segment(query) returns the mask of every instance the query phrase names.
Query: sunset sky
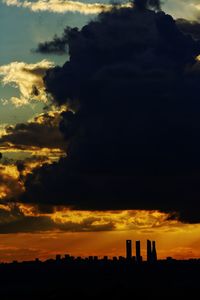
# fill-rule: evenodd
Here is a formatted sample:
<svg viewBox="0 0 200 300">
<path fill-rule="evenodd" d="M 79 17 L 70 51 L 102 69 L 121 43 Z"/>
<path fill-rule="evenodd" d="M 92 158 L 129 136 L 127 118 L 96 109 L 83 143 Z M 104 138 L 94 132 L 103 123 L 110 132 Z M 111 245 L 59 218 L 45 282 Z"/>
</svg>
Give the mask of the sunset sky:
<svg viewBox="0 0 200 300">
<path fill-rule="evenodd" d="M 122 2 L 110 13 L 112 6 L 109 1 L 26 0 L 0 0 L 0 191 L 0 261 L 29 260 L 39 256 L 42 260 L 59 254 L 70 254 L 75 256 L 104 255 L 114 256 L 125 255 L 125 239 L 141 240 L 142 254 L 146 259 L 146 239 L 156 240 L 159 259 L 169 256 L 179 259 L 195 258 L 200 257 L 200 108 L 199 100 L 200 84 L 200 5 L 199 0 L 162 0 L 161 9 L 157 6 L 143 8 L 133 7 L 130 2 Z"/>
</svg>

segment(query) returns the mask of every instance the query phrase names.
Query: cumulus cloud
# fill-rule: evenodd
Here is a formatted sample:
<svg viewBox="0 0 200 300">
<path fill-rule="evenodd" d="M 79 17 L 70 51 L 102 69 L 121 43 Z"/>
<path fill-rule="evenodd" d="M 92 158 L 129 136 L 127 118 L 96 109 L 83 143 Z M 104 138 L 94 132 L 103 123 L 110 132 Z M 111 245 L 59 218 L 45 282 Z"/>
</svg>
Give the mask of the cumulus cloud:
<svg viewBox="0 0 200 300">
<path fill-rule="evenodd" d="M 7 65 L 0 66 L 0 73 L 1 81 L 3 85 L 10 85 L 14 87 L 19 90 L 19 97 L 11 97 L 11 101 L 14 105 L 19 106 L 27 104 L 34 100 L 38 101 L 47 102 L 47 96 L 45 92 L 45 86 L 44 88 L 43 78 L 47 70 L 53 67 L 54 65 L 51 61 L 43 60 L 39 62 L 34 64 L 29 64 L 22 62 L 13 62 Z"/>
<path fill-rule="evenodd" d="M 199 222 L 199 203 L 200 191 L 199 187 L 200 169 L 200 129 L 198 96 L 200 92 L 200 75 L 196 58 L 200 53 L 200 42 L 181 32 L 172 17 L 163 12 L 150 10 L 146 7 L 125 8 L 101 14 L 97 19 L 72 34 L 68 42 L 70 59 L 63 66 L 47 71 L 44 83 L 58 105 L 66 104 L 77 108 L 72 111 L 66 111 L 60 124 L 60 128 L 69 144 L 67 151 L 67 157 L 50 166 L 36 169 L 27 179 L 25 183 L 26 190 L 24 201 L 56 204 L 61 203 L 77 209 L 94 210 L 127 209 L 158 209 L 165 212 L 177 211 L 182 221 Z"/>
<path fill-rule="evenodd" d="M 0 139 L 0 148 L 11 150 L 15 149 L 24 150 L 34 150 L 42 148 L 53 149 L 66 149 L 66 143 L 59 129 L 59 124 L 61 120 L 61 116 L 62 110 L 60 111 L 51 111 L 43 113 L 36 117 L 32 120 L 26 123 L 19 123 L 13 126 L 8 126 L 5 128 L 5 132 Z"/>
<path fill-rule="evenodd" d="M 132 4 L 130 2 L 122 4 L 118 4 L 112 5 L 114 4 L 94 3 L 88 3 L 76 1 L 54 0 L 38 0 L 34 2 L 29 1 L 13 0 L 3 0 L 3 3 L 9 6 L 13 6 L 25 8 L 29 9 L 34 12 L 48 11 L 51 12 L 59 13 L 74 12 L 78 12 L 82 14 L 98 14 L 102 12 L 103 11 L 107 11 L 112 10 L 113 6 L 122 7 L 131 7 Z"/>
</svg>

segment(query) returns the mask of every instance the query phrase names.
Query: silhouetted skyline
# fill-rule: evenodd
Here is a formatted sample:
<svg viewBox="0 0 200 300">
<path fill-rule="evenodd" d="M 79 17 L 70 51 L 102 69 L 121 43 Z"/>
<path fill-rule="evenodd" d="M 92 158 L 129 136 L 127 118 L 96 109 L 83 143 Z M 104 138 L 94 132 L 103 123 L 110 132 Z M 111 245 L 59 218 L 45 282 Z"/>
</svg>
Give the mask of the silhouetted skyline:
<svg viewBox="0 0 200 300">
<path fill-rule="evenodd" d="M 158 262 L 158 261 L 162 262 L 167 261 L 167 262 L 178 261 L 200 261 L 200 258 L 194 259 L 183 260 L 181 259 L 178 260 L 170 256 L 166 256 L 166 258 L 164 259 L 158 259 L 157 251 L 156 246 L 156 241 L 151 241 L 147 239 L 146 242 L 146 251 L 145 260 L 141 254 L 141 241 L 136 239 L 135 244 L 135 248 L 133 249 L 133 245 L 132 240 L 128 239 L 130 240 L 125 240 L 124 251 L 124 257 L 123 255 L 113 256 L 103 255 L 105 256 L 91 255 L 88 256 L 86 255 L 82 257 L 80 256 L 73 256 L 73 254 L 57 254 L 55 255 L 55 259 L 52 258 L 48 258 L 42 262 L 48 261 L 62 262 L 63 261 L 83 261 L 90 262 L 105 261 L 103 262 L 110 261 L 122 261 L 137 264 L 146 263 L 150 264 L 154 264 Z M 21 262 L 16 261 L 18 260 L 13 260 L 12 262 L 8 263 L 0 262 L 0 264 L 9 264 L 15 263 L 13 264 L 19 263 L 23 263 L 23 261 Z M 30 261 L 37 263 L 41 262 L 40 258 L 36 257 L 35 259 Z M 27 262 L 29 261 L 24 261 Z"/>
<path fill-rule="evenodd" d="M 186 296 L 188 292 L 191 297 L 193 291 L 199 290 L 198 286 L 200 269 L 200 259 L 196 260 L 176 260 L 169 256 L 164 260 L 156 260 L 155 256 L 156 252 L 156 242 L 147 240 L 148 250 L 151 251 L 151 258 L 149 261 L 141 259 L 140 252 L 140 240 L 136 241 L 135 246 L 136 256 L 132 256 L 132 240 L 126 240 L 124 244 L 124 256 L 108 258 L 108 255 L 101 258 L 97 256 L 91 256 L 83 258 L 79 256 L 75 257 L 69 254 L 62 255 L 57 254 L 54 259 L 48 259 L 41 262 L 38 257 L 33 261 L 5 263 L 0 263 L 0 275 L 2 275 L 0 283 L 1 297 L 2 300 L 10 300 L 15 298 L 24 300 L 31 299 L 58 299 L 58 297 L 72 297 L 76 299 L 78 297 L 85 297 L 92 300 L 95 294 L 95 299 L 123 299 L 131 295 L 138 296 L 153 296 L 157 290 L 168 297 L 175 296 Z"/>
</svg>

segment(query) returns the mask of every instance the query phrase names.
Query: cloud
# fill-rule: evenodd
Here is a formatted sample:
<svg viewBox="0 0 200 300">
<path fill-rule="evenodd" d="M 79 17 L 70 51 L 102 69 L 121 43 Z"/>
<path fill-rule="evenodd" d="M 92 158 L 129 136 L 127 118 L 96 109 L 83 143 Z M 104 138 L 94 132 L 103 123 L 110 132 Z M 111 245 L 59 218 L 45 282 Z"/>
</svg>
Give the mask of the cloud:
<svg viewBox="0 0 200 300">
<path fill-rule="evenodd" d="M 113 4 L 99 3 L 101 2 L 92 3 L 88 3 L 76 1 L 54 0 L 38 0 L 33 2 L 26 0 L 2 0 L 3 3 L 8 6 L 14 6 L 28 9 L 34 12 L 43 12 L 47 11 L 57 13 L 77 12 L 88 15 L 89 14 L 98 14 L 104 11 L 109 11 L 113 8 Z M 165 0 L 162 4 L 164 10 L 168 13 L 176 18 L 184 18 L 192 20 L 198 19 L 200 8 L 199 4 L 199 0 L 174 0 L 176 1 L 169 0 Z M 160 1 L 154 0 L 147 1 L 143 0 L 138 0 L 139 6 L 142 2 L 142 6 L 146 6 L 146 3 L 152 7 L 160 8 Z M 118 7 L 131 7 L 132 3 L 128 1 L 118 5 Z"/>
<path fill-rule="evenodd" d="M 52 40 L 39 43 L 35 51 L 38 52 L 45 54 L 46 53 L 62 54 L 66 54 L 67 51 L 68 53 L 68 46 L 70 39 L 72 39 L 77 34 L 78 30 L 78 28 L 71 28 L 67 26 L 64 30 L 62 36 L 60 37 L 56 35 L 54 36 Z M 185 34 L 191 35 L 194 39 L 199 40 L 200 38 L 200 23 L 197 21 L 192 21 L 188 20 L 181 18 L 183 19 L 178 19 L 177 18 L 176 23 L 179 29 Z"/>
<path fill-rule="evenodd" d="M 155 231 L 163 231 L 170 228 L 182 228 L 185 226 L 176 220 L 170 220 L 168 214 L 160 213 L 157 211 L 81 211 L 75 211 L 62 207 L 53 207 L 53 211 L 43 210 L 42 211 L 40 206 L 15 203 L 16 204 L 10 203 L 8 204 L 0 205 L 0 234 L 11 233 L 28 233 L 49 231 L 60 232 L 87 232 L 110 231 L 127 231 L 131 230 L 145 232 L 147 229 Z"/>
<path fill-rule="evenodd" d="M 24 191 L 24 181 L 27 175 L 33 172 L 34 169 L 40 167 L 45 164 L 48 165 L 58 160 L 63 154 L 62 152 L 55 152 L 55 149 L 49 149 L 49 151 L 44 152 L 40 151 L 36 152 L 37 155 L 32 154 L 31 156 L 27 156 L 22 159 L 10 159 L 6 158 L 5 152 L 3 152 L 0 165 L 0 205 L 9 202 L 15 201 L 15 202 L 19 200 L 21 195 Z M 40 206 L 44 209 L 42 203 Z"/>
<path fill-rule="evenodd" d="M 5 199 L 14 200 L 16 201 L 23 191 L 24 188 L 22 182 L 20 182 L 19 177 L 19 173 L 15 165 L 6 165 L 0 164 L 0 201 L 4 201 Z"/>
<path fill-rule="evenodd" d="M 160 0 L 134 0 L 133 2 L 136 8 L 137 7 L 139 9 L 143 9 L 141 10 L 148 9 L 154 9 L 158 11 L 161 10 L 161 5 Z"/>
<path fill-rule="evenodd" d="M 20 208 L 21 207 L 16 204 L 13 205 L 12 204 L 6 205 L 3 206 L 5 207 L 0 207 L 0 234 L 7 233 L 28 232 L 32 232 L 39 231 L 42 227 L 42 231 L 51 230 L 52 228 L 52 224 L 51 220 L 47 217 L 38 216 L 38 217 L 29 216 L 25 216 Z"/>
<path fill-rule="evenodd" d="M 29 1 L 11 0 L 3 0 L 3 3 L 9 6 L 13 6 L 25 8 L 29 9 L 34 12 L 38 12 L 47 11 L 56 13 L 77 12 L 81 13 L 82 14 L 98 14 L 102 12 L 103 11 L 108 11 L 112 9 L 114 5 L 113 4 L 95 3 L 87 3 L 76 1 L 54 0 L 40 0 L 33 2 Z M 129 7 L 132 5 L 129 1 L 128 3 L 120 4 L 115 4 L 115 6 L 122 7 Z"/>
<path fill-rule="evenodd" d="M 94 231 L 99 230 L 102 228 L 107 227 L 107 230 L 125 231 L 132 230 L 146 230 L 147 228 L 153 230 L 161 227 L 165 228 L 169 226 L 172 227 L 178 227 L 182 224 L 176 220 L 171 220 L 171 215 L 169 214 L 161 213 L 157 211 L 140 211 L 134 210 L 130 211 L 126 210 L 120 211 L 76 211 L 68 209 L 64 207 L 55 207 L 54 211 L 50 217 L 58 224 L 64 224 L 76 223 L 83 226 L 83 231 L 84 229 L 83 224 L 91 224 Z M 112 225 L 110 230 L 109 228 L 109 224 Z"/>
<path fill-rule="evenodd" d="M 70 212 L 68 212 L 69 216 L 64 222 L 64 217 L 61 222 L 57 216 L 56 220 L 51 214 L 40 214 L 38 213 L 34 215 L 34 213 L 31 214 L 29 209 L 23 206 L 16 204 L 12 204 L 0 208 L 0 234 L 16 233 L 20 232 L 22 233 L 33 232 L 53 231 L 79 232 L 102 231 L 109 231 L 114 229 L 114 224 L 111 219 L 106 220 L 106 222 L 95 216 L 94 215 L 89 217 L 84 215 L 80 216 L 78 220 L 73 220 L 72 213 L 70 218 Z M 29 212 L 27 215 L 27 211 Z"/>
<path fill-rule="evenodd" d="M 45 103 L 47 102 L 47 96 L 45 92 L 45 88 L 43 82 L 43 78 L 47 70 L 53 67 L 54 65 L 51 61 L 43 60 L 39 62 L 34 64 L 29 64 L 22 62 L 13 62 L 7 65 L 0 66 L 0 73 L 1 81 L 3 85 L 10 85 L 14 87 L 19 90 L 19 97 L 11 97 L 11 101 L 14 105 L 19 106 L 28 104 L 32 101 L 36 100 L 37 101 L 41 101 Z"/>
<path fill-rule="evenodd" d="M 26 176 L 33 171 L 34 168 L 38 168 L 45 164 L 48 165 L 56 161 L 60 158 L 66 155 L 67 144 L 64 139 L 59 129 L 59 125 L 63 108 L 50 111 L 38 115 L 28 122 L 17 124 L 14 126 L 5 126 L 0 139 L 0 151 L 1 155 L 0 173 L 0 200 L 5 201 L 5 200 L 9 201 L 13 200 L 17 201 L 24 188 L 23 182 Z M 19 152 L 19 155 L 14 155 Z"/>
<path fill-rule="evenodd" d="M 186 34 L 191 35 L 194 39 L 199 40 L 200 40 L 200 23 L 197 21 L 190 21 L 183 19 L 180 19 L 176 20 L 177 25 L 181 31 L 185 33 Z"/>
<path fill-rule="evenodd" d="M 39 168 L 29 175 L 25 183 L 26 191 L 21 200 L 30 202 L 49 204 L 61 204 L 80 210 L 119 210 L 123 209 L 158 210 L 168 213 L 175 211 L 184 222 L 199 222 L 200 172 L 200 126 L 198 96 L 200 92 L 200 80 L 199 65 L 196 58 L 200 53 L 200 42 L 181 32 L 172 17 L 164 13 L 136 7 L 116 10 L 102 14 L 95 20 L 73 33 L 68 42 L 70 59 L 61 67 L 48 70 L 44 79 L 47 90 L 58 105 L 67 104 L 73 111 L 69 110 L 63 113 L 60 128 L 68 144 L 67 157 L 52 165 Z"/>
<path fill-rule="evenodd" d="M 13 126 L 8 126 L 5 128 L 6 132 L 2 136 L 0 139 L 0 150 L 2 146 L 8 150 L 6 151 L 15 149 L 27 151 L 25 150 L 33 150 L 38 148 L 38 150 L 42 148 L 53 149 L 62 149 L 62 150 L 66 148 L 66 143 L 59 129 L 59 124 L 61 120 L 61 111 L 51 111 L 46 113 L 42 113 L 41 115 L 37 116 L 32 120 L 26 123 L 19 123 Z"/>
<path fill-rule="evenodd" d="M 38 46 L 35 51 L 37 52 L 44 53 L 48 53 L 63 54 L 67 52 L 68 50 L 68 43 L 69 37 L 72 33 L 73 32 L 71 28 L 70 27 L 66 27 L 64 30 L 62 37 L 58 37 L 56 34 L 53 39 L 54 40 L 43 42 L 38 44 Z M 74 29 L 75 33 L 77 30 L 78 29 Z"/>
<path fill-rule="evenodd" d="M 9 125 L 7 124 L 2 123 L 1 125 L 0 123 L 0 137 L 2 137 L 5 133 L 6 135 L 6 127 Z"/>
</svg>

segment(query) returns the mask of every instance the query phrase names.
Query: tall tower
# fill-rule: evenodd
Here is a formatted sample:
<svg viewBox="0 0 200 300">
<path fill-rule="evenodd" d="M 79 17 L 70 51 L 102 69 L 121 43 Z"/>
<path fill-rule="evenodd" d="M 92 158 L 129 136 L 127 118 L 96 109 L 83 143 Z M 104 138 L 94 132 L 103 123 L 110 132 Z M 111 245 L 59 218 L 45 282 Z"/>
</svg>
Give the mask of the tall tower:
<svg viewBox="0 0 200 300">
<path fill-rule="evenodd" d="M 155 262 L 157 261 L 157 257 L 156 246 L 156 242 L 154 241 L 152 241 L 152 261 Z"/>
<path fill-rule="evenodd" d="M 136 241 L 136 262 L 139 263 L 141 262 L 141 254 L 140 241 Z"/>
<path fill-rule="evenodd" d="M 147 262 L 151 262 L 152 260 L 152 256 L 151 245 L 151 241 L 149 240 L 147 240 Z"/>
<path fill-rule="evenodd" d="M 126 258 L 127 260 L 131 260 L 132 256 L 132 241 L 130 240 L 126 240 Z"/>
</svg>

